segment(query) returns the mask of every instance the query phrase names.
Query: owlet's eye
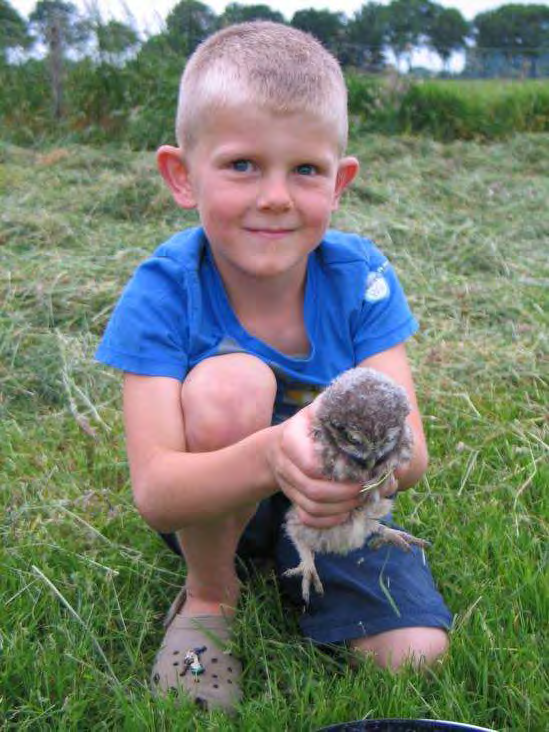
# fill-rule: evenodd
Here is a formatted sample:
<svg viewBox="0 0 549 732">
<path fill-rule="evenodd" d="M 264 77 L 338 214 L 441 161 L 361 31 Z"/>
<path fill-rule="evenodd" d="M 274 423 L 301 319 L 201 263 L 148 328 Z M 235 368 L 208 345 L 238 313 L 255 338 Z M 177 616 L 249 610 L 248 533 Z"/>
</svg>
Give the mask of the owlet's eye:
<svg viewBox="0 0 549 732">
<path fill-rule="evenodd" d="M 360 432 L 352 430 L 345 430 L 344 433 L 345 437 L 348 441 L 350 443 L 354 445 L 361 444 L 364 440 L 363 436 Z"/>
</svg>

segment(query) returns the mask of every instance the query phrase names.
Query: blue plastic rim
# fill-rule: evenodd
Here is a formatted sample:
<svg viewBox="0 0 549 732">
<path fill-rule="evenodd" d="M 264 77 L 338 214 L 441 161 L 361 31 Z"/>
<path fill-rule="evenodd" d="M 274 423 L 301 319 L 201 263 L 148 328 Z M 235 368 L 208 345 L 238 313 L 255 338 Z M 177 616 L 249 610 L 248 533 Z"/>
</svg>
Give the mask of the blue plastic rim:
<svg viewBox="0 0 549 732">
<path fill-rule="evenodd" d="M 498 732 L 495 730 L 468 724 L 449 721 L 420 719 L 378 719 L 376 720 L 359 720 L 342 723 L 323 728 L 317 732 L 423 732 Z"/>
</svg>

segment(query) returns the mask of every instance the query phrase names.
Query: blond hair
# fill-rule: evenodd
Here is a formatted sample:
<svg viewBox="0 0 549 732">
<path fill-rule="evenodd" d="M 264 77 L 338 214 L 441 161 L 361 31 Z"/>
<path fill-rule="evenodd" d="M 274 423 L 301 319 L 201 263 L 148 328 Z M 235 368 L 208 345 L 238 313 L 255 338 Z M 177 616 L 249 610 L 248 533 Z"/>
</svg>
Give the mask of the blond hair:
<svg viewBox="0 0 549 732">
<path fill-rule="evenodd" d="M 204 115 L 215 113 L 216 109 L 252 104 L 275 114 L 310 113 L 334 126 L 341 153 L 346 149 L 348 129 L 347 108 L 347 92 L 343 75 L 338 62 L 314 37 L 297 29 L 282 24 L 264 21 L 256 21 L 229 26 L 207 38 L 196 50 L 189 60 L 181 79 L 176 124 L 176 134 L 179 146 L 187 150 L 195 143 Z"/>
</svg>

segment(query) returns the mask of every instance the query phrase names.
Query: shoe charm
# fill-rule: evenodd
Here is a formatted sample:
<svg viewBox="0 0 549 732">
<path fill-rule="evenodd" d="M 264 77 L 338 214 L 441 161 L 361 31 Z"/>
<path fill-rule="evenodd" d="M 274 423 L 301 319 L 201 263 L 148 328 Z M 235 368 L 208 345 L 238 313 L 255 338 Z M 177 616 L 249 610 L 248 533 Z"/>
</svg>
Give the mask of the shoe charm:
<svg viewBox="0 0 549 732">
<path fill-rule="evenodd" d="M 192 675 L 196 677 L 205 672 L 205 668 L 200 661 L 199 656 L 206 650 L 206 646 L 198 647 L 188 650 L 184 657 L 185 671 L 190 670 Z"/>
</svg>

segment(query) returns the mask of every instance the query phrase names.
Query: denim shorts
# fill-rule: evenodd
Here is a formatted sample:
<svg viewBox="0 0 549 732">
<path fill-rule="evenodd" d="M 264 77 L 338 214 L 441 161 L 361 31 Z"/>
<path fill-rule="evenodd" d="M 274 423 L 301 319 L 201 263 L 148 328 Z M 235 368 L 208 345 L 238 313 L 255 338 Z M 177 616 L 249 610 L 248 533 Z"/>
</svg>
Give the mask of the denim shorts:
<svg viewBox="0 0 549 732">
<path fill-rule="evenodd" d="M 312 587 L 309 605 L 304 605 L 301 593 L 301 577 L 283 577 L 284 571 L 299 564 L 298 554 L 283 528 L 284 516 L 290 504 L 284 494 L 278 493 L 260 503 L 258 510 L 248 525 L 239 543 L 238 556 L 246 564 L 273 562 L 282 592 L 300 609 L 299 622 L 303 635 L 318 644 L 336 644 L 398 628 L 423 626 L 450 629 L 452 622 L 452 615 L 435 586 L 425 552 L 416 546 L 409 553 L 391 545 L 385 545 L 375 550 L 366 545 L 345 555 L 330 553 L 315 555 L 315 564 L 324 588 L 324 595 L 318 595 Z M 177 553 L 181 553 L 175 535 L 163 535 L 164 539 Z"/>
</svg>

